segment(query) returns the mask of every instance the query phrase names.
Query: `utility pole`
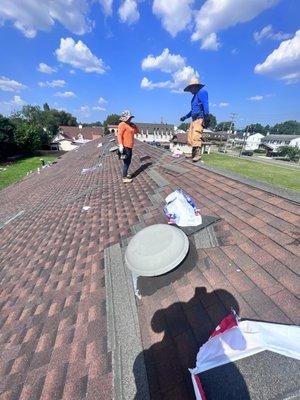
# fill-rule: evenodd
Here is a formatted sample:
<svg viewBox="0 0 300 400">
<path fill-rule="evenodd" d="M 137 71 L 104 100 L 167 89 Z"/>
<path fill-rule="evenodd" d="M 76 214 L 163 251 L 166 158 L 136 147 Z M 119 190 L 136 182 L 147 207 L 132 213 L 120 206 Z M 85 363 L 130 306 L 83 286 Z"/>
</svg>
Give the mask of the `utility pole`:
<svg viewBox="0 0 300 400">
<path fill-rule="evenodd" d="M 237 113 L 232 113 L 230 114 L 231 122 L 228 135 L 227 138 L 225 146 L 225 154 L 226 152 L 226 148 L 227 150 L 229 136 L 231 135 L 232 131 L 232 129 L 234 122 L 238 115 Z"/>
<path fill-rule="evenodd" d="M 241 157 L 245 144 L 245 142 L 248 136 L 249 127 L 249 123 L 247 126 L 246 132 L 244 134 L 244 138 L 243 142 L 242 147 L 239 153 L 239 157 Z"/>
</svg>

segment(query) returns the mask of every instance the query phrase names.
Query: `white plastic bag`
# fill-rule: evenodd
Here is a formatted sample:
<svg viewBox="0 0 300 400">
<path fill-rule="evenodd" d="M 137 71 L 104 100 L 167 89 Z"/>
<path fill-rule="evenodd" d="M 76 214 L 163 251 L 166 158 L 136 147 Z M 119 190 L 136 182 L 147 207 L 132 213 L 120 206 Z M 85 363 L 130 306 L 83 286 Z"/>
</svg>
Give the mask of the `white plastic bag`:
<svg viewBox="0 0 300 400">
<path fill-rule="evenodd" d="M 194 202 L 190 196 L 182 191 L 181 189 L 177 189 L 177 190 L 168 195 L 165 200 L 167 204 L 164 209 L 164 213 L 166 214 L 169 219 L 169 224 L 175 224 L 182 227 L 202 225 L 202 218 Z"/>
</svg>

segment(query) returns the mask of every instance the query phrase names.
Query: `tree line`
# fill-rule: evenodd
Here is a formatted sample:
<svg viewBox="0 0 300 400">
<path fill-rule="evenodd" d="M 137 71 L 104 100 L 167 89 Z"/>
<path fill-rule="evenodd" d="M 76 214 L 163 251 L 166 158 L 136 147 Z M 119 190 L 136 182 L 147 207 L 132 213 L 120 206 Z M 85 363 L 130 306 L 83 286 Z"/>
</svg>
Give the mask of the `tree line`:
<svg viewBox="0 0 300 400">
<path fill-rule="evenodd" d="M 0 114 L 0 161 L 10 156 L 18 154 L 27 155 L 33 154 L 36 150 L 49 148 L 50 143 L 58 132 L 59 126 L 78 126 L 76 117 L 66 111 L 50 108 L 46 102 L 42 107 L 29 105 L 23 106 L 21 110 L 12 114 L 9 118 Z M 268 125 L 264 126 L 258 123 L 246 126 L 244 130 L 250 133 L 260 133 L 264 135 L 268 133 L 273 134 L 295 134 L 300 135 L 300 123 L 296 121 L 286 121 L 272 126 Z M 210 113 L 209 126 L 210 129 L 218 131 L 227 131 L 230 129 L 235 130 L 234 122 L 230 121 L 218 122 L 215 116 Z M 83 124 L 83 126 L 103 126 L 105 134 L 109 133 L 107 126 L 119 124 L 119 114 L 109 114 L 102 124 L 100 121 Z M 182 123 L 178 128 L 185 131 L 189 128 L 189 123 Z"/>
<path fill-rule="evenodd" d="M 28 106 L 23 106 L 22 110 L 12 114 L 9 118 L 0 114 L 0 159 L 5 159 L 10 156 L 18 154 L 27 155 L 33 154 L 38 149 L 48 148 L 51 141 L 58 131 L 59 125 L 77 126 L 77 121 L 75 117 L 69 113 L 62 110 L 51 109 L 46 102 L 43 107 L 26 105 Z"/>
</svg>

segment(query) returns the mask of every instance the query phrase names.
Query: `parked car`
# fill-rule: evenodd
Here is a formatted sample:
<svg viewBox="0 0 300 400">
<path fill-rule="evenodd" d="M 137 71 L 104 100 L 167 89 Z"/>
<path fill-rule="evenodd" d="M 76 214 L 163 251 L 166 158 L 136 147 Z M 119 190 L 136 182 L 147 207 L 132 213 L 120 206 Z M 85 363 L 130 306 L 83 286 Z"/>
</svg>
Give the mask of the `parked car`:
<svg viewBox="0 0 300 400">
<path fill-rule="evenodd" d="M 241 154 L 245 156 L 253 156 L 253 151 L 249 150 L 243 150 Z"/>
</svg>

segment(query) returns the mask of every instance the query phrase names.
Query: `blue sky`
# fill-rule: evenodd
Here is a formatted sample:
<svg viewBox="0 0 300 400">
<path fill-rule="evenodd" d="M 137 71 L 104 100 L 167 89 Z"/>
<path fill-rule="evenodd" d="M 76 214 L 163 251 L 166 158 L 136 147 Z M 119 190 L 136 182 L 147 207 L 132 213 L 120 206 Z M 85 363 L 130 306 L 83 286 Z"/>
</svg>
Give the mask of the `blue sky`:
<svg viewBox="0 0 300 400">
<path fill-rule="evenodd" d="M 136 121 L 159 122 L 162 117 L 165 122 L 178 124 L 180 117 L 189 111 L 190 95 L 181 91 L 193 74 L 199 74 L 209 93 L 211 112 L 217 116 L 218 121 L 229 119 L 230 112 L 238 113 L 237 124 L 241 126 L 254 122 L 273 124 L 288 119 L 299 119 L 300 99 L 299 83 L 300 79 L 300 32 L 299 19 L 300 5 L 298 0 L 143 0 L 42 0 L 24 0 L 20 2 L 8 0 L 0 0 L 0 38 L 2 58 L 0 66 L 0 113 L 8 114 L 26 104 L 42 104 L 47 101 L 50 106 L 64 109 L 76 115 L 79 121 L 103 121 L 110 112 L 119 113 L 128 107 L 136 116 Z"/>
</svg>

